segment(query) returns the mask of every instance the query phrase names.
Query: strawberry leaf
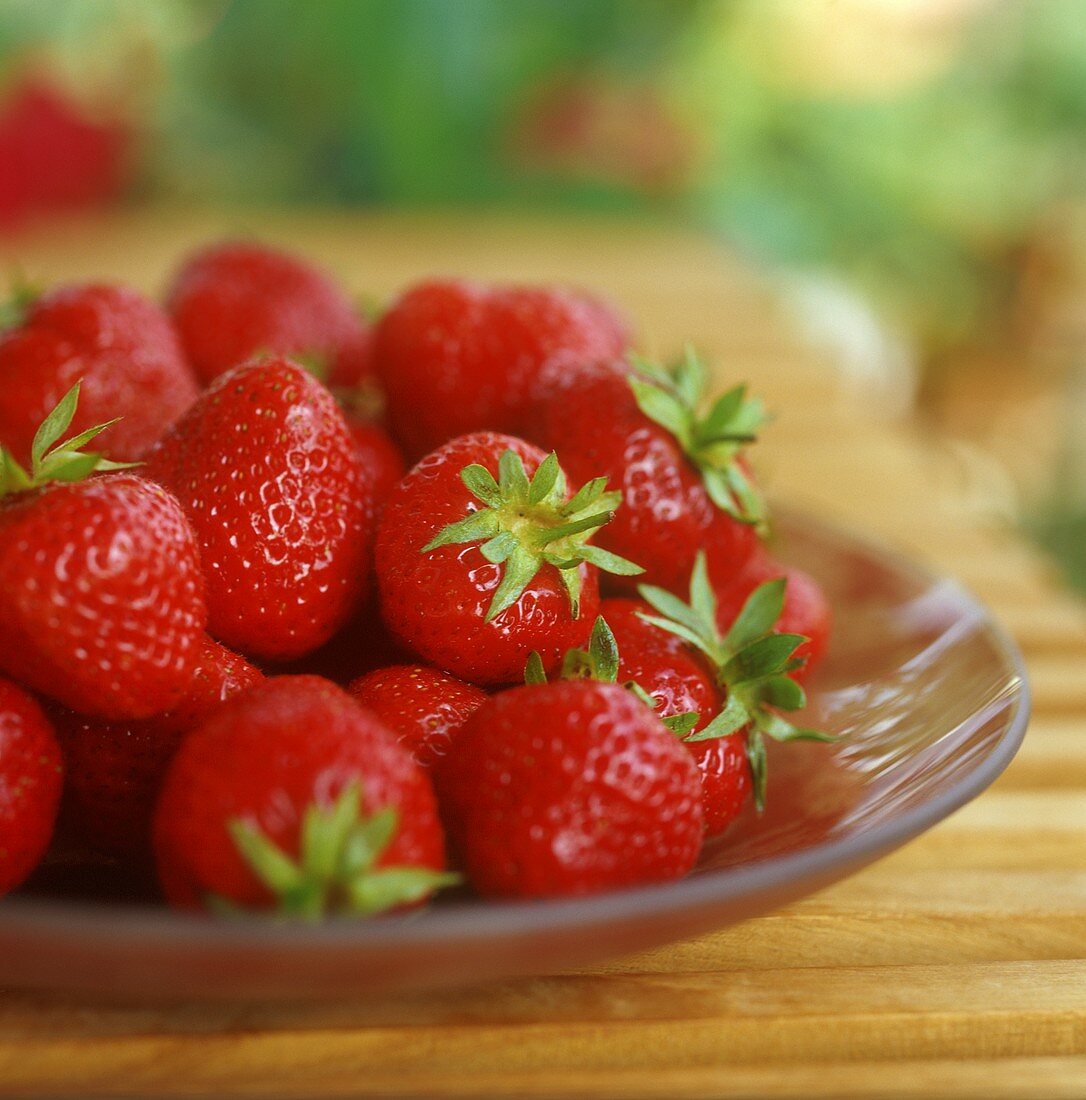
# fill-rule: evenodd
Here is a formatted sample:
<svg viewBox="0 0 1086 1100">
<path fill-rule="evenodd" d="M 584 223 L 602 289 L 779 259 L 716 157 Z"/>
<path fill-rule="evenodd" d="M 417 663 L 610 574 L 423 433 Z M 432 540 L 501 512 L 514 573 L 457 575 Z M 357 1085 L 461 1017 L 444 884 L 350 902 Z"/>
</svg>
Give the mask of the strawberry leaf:
<svg viewBox="0 0 1086 1100">
<path fill-rule="evenodd" d="M 769 632 L 779 619 L 783 610 L 786 579 L 781 577 L 762 584 L 748 596 L 725 638 L 725 643 L 732 651 L 737 651 Z"/>
<path fill-rule="evenodd" d="M 742 682 L 762 680 L 781 674 L 793 652 L 808 639 L 801 635 L 769 633 L 747 645 L 726 662 L 721 672 L 723 679 L 731 686 Z"/>
<path fill-rule="evenodd" d="M 81 382 L 77 381 L 67 392 L 41 423 L 36 432 L 32 442 L 31 451 L 32 466 L 36 468 L 40 465 L 44 456 L 60 439 L 71 423 L 77 408 Z"/>
<path fill-rule="evenodd" d="M 499 486 L 503 496 L 521 503 L 526 503 L 529 492 L 529 483 L 522 459 L 512 450 L 508 449 L 502 455 L 499 461 Z"/>
<path fill-rule="evenodd" d="M 756 808 L 760 814 L 764 809 L 766 800 L 767 778 L 767 759 L 764 740 L 759 730 L 755 728 L 748 732 L 746 751 L 752 780 L 753 795 Z"/>
<path fill-rule="evenodd" d="M 698 712 L 683 712 L 670 716 L 661 718 L 662 724 L 674 735 L 681 740 L 689 741 L 693 739 L 690 735 L 699 720 L 700 716 Z M 654 706 L 656 702 L 649 697 Z"/>
<path fill-rule="evenodd" d="M 545 668 L 543 664 L 541 655 L 536 651 L 532 651 L 529 656 L 525 668 L 524 678 L 526 684 L 545 684 L 548 682 Z"/>
<path fill-rule="evenodd" d="M 616 575 L 629 576 L 638 575 L 645 571 L 642 567 L 618 555 L 591 544 L 585 544 L 581 550 L 581 560 L 595 566 L 601 570 Z"/>
<path fill-rule="evenodd" d="M 783 674 L 778 676 L 772 676 L 763 684 L 761 693 L 763 702 L 768 705 L 788 711 L 802 709 L 806 704 L 806 694 L 801 686 L 787 675 Z"/>
<path fill-rule="evenodd" d="M 531 479 L 528 496 L 528 505 L 538 505 L 550 496 L 557 483 L 561 473 L 556 454 L 551 451 L 540 465 Z"/>
<path fill-rule="evenodd" d="M 80 480 L 95 470 L 103 468 L 104 464 L 99 455 L 92 453 L 83 453 L 63 450 L 53 452 L 39 466 L 36 478 L 41 480 L 70 482 Z"/>
<path fill-rule="evenodd" d="M 485 621 L 489 622 L 517 601 L 540 569 L 541 557 L 517 543 L 514 549 L 504 561 L 504 572 L 485 617 Z M 560 574 L 569 592 L 570 604 L 576 619 L 579 605 L 579 572 L 575 570 L 561 570 Z M 577 585 L 576 591 L 569 589 L 573 580 Z"/>
<path fill-rule="evenodd" d="M 674 394 L 653 384 L 631 377 L 629 382 L 638 406 L 647 417 L 663 427 L 685 446 L 690 437 L 690 418 L 680 399 Z"/>
<path fill-rule="evenodd" d="M 599 500 L 604 493 L 608 479 L 604 477 L 598 477 L 590 480 L 582 486 L 565 507 L 566 515 L 576 515 L 590 507 Z M 621 494 L 616 494 L 617 498 L 615 508 L 621 501 Z"/>
<path fill-rule="evenodd" d="M 618 647 L 613 633 L 604 618 L 600 615 L 595 622 L 591 636 L 588 651 L 596 679 L 608 683 L 617 683 L 620 660 Z"/>
<path fill-rule="evenodd" d="M 701 742 L 731 735 L 745 726 L 751 721 L 751 714 L 743 700 L 737 695 L 730 695 L 721 711 L 701 730 L 688 736 L 686 740 L 693 742 Z"/>
<path fill-rule="evenodd" d="M 500 489 L 492 474 L 482 465 L 473 463 L 464 468 L 461 472 L 460 477 L 467 489 L 478 499 L 489 506 L 495 506 L 500 500 Z"/>
</svg>

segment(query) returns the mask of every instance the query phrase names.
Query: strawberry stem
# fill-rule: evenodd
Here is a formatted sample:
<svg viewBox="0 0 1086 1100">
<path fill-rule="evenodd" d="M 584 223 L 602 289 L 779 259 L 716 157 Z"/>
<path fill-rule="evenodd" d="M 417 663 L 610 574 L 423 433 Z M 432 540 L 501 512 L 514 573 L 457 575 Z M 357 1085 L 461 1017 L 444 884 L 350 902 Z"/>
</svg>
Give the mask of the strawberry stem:
<svg viewBox="0 0 1086 1100">
<path fill-rule="evenodd" d="M 70 426 L 77 408 L 81 381 L 77 381 L 42 422 L 34 436 L 31 447 L 31 468 L 29 473 L 6 448 L 0 447 L 0 497 L 34 489 L 53 481 L 71 482 L 80 480 L 94 472 L 131 468 L 140 464 L 114 462 L 95 452 L 86 452 L 81 449 L 109 427 L 118 422 L 117 418 L 85 430 L 65 440 L 60 440 Z"/>
<path fill-rule="evenodd" d="M 478 542 L 486 560 L 503 566 L 502 578 L 486 613 L 487 623 L 515 603 L 545 564 L 557 569 L 566 591 L 573 617 L 579 617 L 582 562 L 618 575 L 635 575 L 644 571 L 637 564 L 588 544 L 587 539 L 612 519 L 621 501 L 621 492 L 606 490 L 606 478 L 592 479 L 567 501 L 567 481 L 553 452 L 546 457 L 529 480 L 521 457 L 509 448 L 499 459 L 497 480 L 483 465 L 472 464 L 462 469 L 460 477 L 471 495 L 484 506 L 445 527 L 420 550 L 425 554 L 447 545 Z"/>
<path fill-rule="evenodd" d="M 292 858 L 245 818 L 228 821 L 227 829 L 245 863 L 276 898 L 278 915 L 313 921 L 331 912 L 368 916 L 423 900 L 438 889 L 460 882 L 459 876 L 419 867 L 377 867 L 378 861 L 396 835 L 399 824 L 398 811 L 389 806 L 368 817 L 361 812 L 362 791 L 358 781 L 348 784 L 329 808 L 310 803 L 304 814 L 299 838 L 300 857 Z M 230 902 L 212 897 L 212 908 L 230 910 Z"/>
</svg>

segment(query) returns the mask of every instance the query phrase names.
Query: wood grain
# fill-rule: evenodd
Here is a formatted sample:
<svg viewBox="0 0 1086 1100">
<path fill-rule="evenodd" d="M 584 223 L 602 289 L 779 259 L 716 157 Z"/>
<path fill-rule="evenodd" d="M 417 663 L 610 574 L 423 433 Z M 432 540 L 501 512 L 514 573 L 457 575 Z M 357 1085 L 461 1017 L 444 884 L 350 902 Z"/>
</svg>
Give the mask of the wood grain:
<svg viewBox="0 0 1086 1100">
<path fill-rule="evenodd" d="M 834 349 L 811 344 L 782 298 L 709 240 L 658 227 L 503 218 L 450 220 L 436 215 L 367 217 L 150 211 L 107 220 L 63 223 L 23 239 L 14 249 L 27 275 L 44 280 L 105 276 L 159 289 L 177 255 L 201 239 L 246 225 L 322 258 L 354 287 L 385 297 L 424 272 L 453 271 L 495 278 L 552 279 L 595 287 L 612 295 L 639 321 L 645 346 L 668 352 L 690 338 L 712 352 L 729 374 L 747 376 L 781 414 L 766 440 L 764 468 L 778 495 L 878 535 L 936 567 L 953 572 L 991 603 L 1027 653 L 1037 717 L 1020 755 L 993 789 L 930 832 L 862 874 L 759 920 L 584 971 L 460 992 L 323 1006 L 214 1005 L 108 1006 L 12 991 L 0 994 L 0 1096 L 499 1097 L 1086 1097 L 1086 612 L 1057 588 L 1050 569 L 1009 529 L 1004 505 L 950 447 L 912 423 L 893 422 L 857 382 L 837 371 Z"/>
</svg>

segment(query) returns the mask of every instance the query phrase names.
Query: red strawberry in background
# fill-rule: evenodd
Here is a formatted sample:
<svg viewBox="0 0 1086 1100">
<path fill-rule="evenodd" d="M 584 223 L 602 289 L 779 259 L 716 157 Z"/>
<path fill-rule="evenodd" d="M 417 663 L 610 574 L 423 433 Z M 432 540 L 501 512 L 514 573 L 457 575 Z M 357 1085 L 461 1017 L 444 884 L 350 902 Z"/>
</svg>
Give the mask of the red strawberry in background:
<svg viewBox="0 0 1086 1100">
<path fill-rule="evenodd" d="M 190 258 L 180 270 L 168 294 L 169 308 L 190 361 L 201 379 L 207 382 L 255 355 L 269 353 L 303 359 L 331 383 L 337 371 L 336 360 L 342 354 L 339 384 L 359 385 L 369 373 L 368 325 L 340 288 L 325 273 L 299 257 L 254 242 L 230 241 L 210 246 Z"/>
<path fill-rule="evenodd" d="M 185 739 L 169 769 L 153 823 L 157 869 L 167 900 L 187 909 L 223 902 L 232 907 L 278 910 L 285 915 L 313 918 L 330 911 L 366 915 L 419 901 L 450 880 L 440 872 L 444 864 L 443 837 L 429 780 L 379 719 L 330 682 L 309 675 L 272 679 L 225 703 Z"/>
<path fill-rule="evenodd" d="M 190 685 L 207 616 L 196 539 L 177 501 L 164 489 L 130 473 L 114 471 L 82 480 L 73 479 L 115 465 L 78 449 L 95 436 L 95 428 L 59 443 L 74 416 L 79 396 L 76 385 L 43 423 L 34 443 L 32 469 L 27 473 L 8 453 L 0 453 L 0 670 L 30 687 L 80 712 L 111 718 L 143 718 L 176 705 Z"/>
<path fill-rule="evenodd" d="M 175 492 L 197 535 L 206 576 L 210 633 L 225 644 L 247 654 L 272 660 L 289 660 L 316 649 L 349 619 L 365 592 L 375 511 L 372 487 L 364 477 L 347 425 L 329 392 L 304 369 L 288 360 L 274 357 L 245 364 L 219 377 L 149 454 L 144 472 Z"/>
<path fill-rule="evenodd" d="M 364 605 L 327 643 L 296 660 L 277 667 L 280 674 L 310 674 L 317 675 L 344 686 L 373 670 L 398 664 L 411 663 L 416 658 L 385 626 L 374 608 Z"/>
<path fill-rule="evenodd" d="M 639 591 L 654 613 L 644 616 L 647 624 L 677 637 L 704 657 L 724 694 L 724 707 L 707 726 L 689 735 L 689 742 L 724 740 L 737 733 L 743 733 L 756 807 L 763 809 L 766 792 L 766 761 L 765 736 L 780 742 L 800 740 L 834 741 L 832 734 L 792 724 L 780 712 L 800 710 L 806 705 L 806 694 L 793 675 L 804 663 L 797 655 L 807 640 L 804 636 L 777 631 L 784 603 L 786 580 L 778 577 L 753 589 L 725 633 L 719 628 L 717 602 L 709 577 L 706 555 L 698 553 L 691 576 L 689 603 L 661 588 L 642 584 Z"/>
<path fill-rule="evenodd" d="M 428 768 L 449 752 L 457 732 L 474 711 L 488 698 L 485 692 L 440 670 L 418 665 L 397 665 L 374 670 L 348 685 L 349 693 L 375 713 L 396 735 L 400 742 L 411 751 L 417 763 Z"/>
<path fill-rule="evenodd" d="M 361 418 L 345 410 L 345 418 L 355 445 L 363 475 L 370 485 L 373 499 L 378 507 L 382 505 L 394 487 L 406 473 L 406 466 L 403 456 L 389 435 L 376 423 Z"/>
<path fill-rule="evenodd" d="M 517 687 L 492 697 L 475 712 L 458 734 L 454 751 L 440 761 L 434 774 L 450 838 L 477 893 L 489 898 L 543 898 L 585 894 L 676 879 L 688 872 L 698 858 L 703 830 L 699 775 L 690 755 L 644 703 L 618 685 L 583 680 Z"/>
<path fill-rule="evenodd" d="M 484 429 L 517 433 L 527 405 L 532 401 L 535 382 L 543 369 L 557 360 L 575 362 L 609 359 L 621 354 L 627 343 L 624 325 L 610 309 L 597 300 L 554 288 L 487 286 L 460 280 L 423 282 L 409 290 L 387 310 L 376 327 L 373 354 L 376 369 L 386 393 L 391 430 L 413 460 L 457 436 Z"/>
<path fill-rule="evenodd" d="M 124 183 L 126 154 L 130 136 L 120 120 L 98 120 L 43 76 L 32 75 L 8 89 L 0 109 L 0 230 L 34 212 L 100 205 L 119 195 Z"/>
<path fill-rule="evenodd" d="M 810 575 L 796 567 L 782 565 L 761 549 L 751 557 L 743 570 L 727 586 L 715 589 L 718 601 L 717 622 L 721 630 L 726 632 L 739 614 L 744 603 L 758 586 L 774 579 L 784 578 L 786 582 L 783 607 L 777 626 L 780 632 L 806 636 L 807 640 L 796 650 L 795 657 L 804 663 L 790 674 L 798 681 L 805 682 L 821 662 L 828 648 L 832 622 L 832 609 L 822 589 Z"/>
<path fill-rule="evenodd" d="M 21 464 L 29 463 L 31 442 L 40 423 L 77 381 L 81 381 L 80 402 L 71 427 L 76 432 L 111 420 L 95 444 L 106 456 L 123 461 L 138 459 L 197 397 L 197 381 L 184 359 L 170 320 L 155 304 L 127 287 L 89 284 L 58 288 L 36 299 L 28 297 L 15 312 L 14 324 L 0 335 L 0 441 Z"/>
<path fill-rule="evenodd" d="M 21 884 L 38 864 L 52 837 L 62 785 L 63 769 L 60 750 L 51 727 L 40 707 L 31 696 L 10 681 L 0 678 L 0 896 Z"/>
<path fill-rule="evenodd" d="M 704 417 L 697 412 L 705 374 L 698 358 L 689 351 L 672 377 L 642 362 L 636 372 L 620 364 L 589 364 L 550 372 L 539 385 L 539 397 L 525 426 L 525 437 L 560 454 L 573 481 L 602 474 L 623 493 L 623 508 L 598 540 L 601 546 L 634 559 L 645 568 L 643 580 L 678 592 L 684 588 L 697 551 L 704 547 L 715 583 L 723 584 L 741 569 L 758 544 L 757 532 L 765 521 L 764 509 L 740 452 L 752 441 L 764 415 L 759 401 L 747 398 L 741 386 L 720 397 Z"/>
<path fill-rule="evenodd" d="M 141 858 L 149 853 L 151 819 L 165 772 L 184 736 L 226 700 L 263 679 L 260 672 L 240 657 L 205 636 L 201 645 L 195 673 L 186 694 L 169 712 L 139 721 L 108 722 L 67 711 L 53 715 L 67 766 L 65 797 L 66 820 L 82 844 L 110 855 Z"/>
<path fill-rule="evenodd" d="M 513 437 L 483 431 L 451 441 L 421 461 L 394 490 L 386 504 L 377 536 L 376 567 L 383 619 L 391 630 L 427 661 L 469 681 L 482 684 L 507 683 L 520 679 L 528 654 L 538 650 L 548 668 L 570 648 L 586 641 L 598 604 L 597 569 L 635 573 L 638 567 L 587 543 L 588 537 L 611 519 L 620 499 L 607 491 L 603 478 L 590 481 L 571 497 L 557 458 Z"/>
</svg>

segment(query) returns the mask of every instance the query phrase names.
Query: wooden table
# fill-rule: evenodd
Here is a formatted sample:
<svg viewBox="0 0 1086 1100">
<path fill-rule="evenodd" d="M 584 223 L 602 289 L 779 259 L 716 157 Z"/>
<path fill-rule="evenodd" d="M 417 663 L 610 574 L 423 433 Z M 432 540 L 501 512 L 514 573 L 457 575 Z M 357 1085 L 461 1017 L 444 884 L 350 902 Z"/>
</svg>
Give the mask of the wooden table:
<svg viewBox="0 0 1086 1100">
<path fill-rule="evenodd" d="M 1037 714 L 1020 756 L 990 791 L 937 828 L 862 874 L 770 916 L 594 969 L 463 992 L 330 1006 L 110 1007 L 11 991 L 0 994 L 0 1095 L 170 1096 L 679 1097 L 1086 1097 L 1086 622 L 1081 605 L 1061 591 L 943 442 L 881 412 L 862 383 L 842 381 L 834 351 L 814 346 L 764 284 L 711 243 L 661 228 L 476 219 L 291 217 L 246 213 L 243 226 L 307 249 L 339 271 L 355 288 L 383 296 L 426 272 L 461 272 L 490 277 L 576 281 L 609 292 L 638 319 L 649 347 L 669 351 L 692 338 L 732 377 L 748 377 L 781 414 L 762 446 L 762 467 L 776 493 L 878 535 L 959 576 L 993 606 L 1027 652 Z M 32 278 L 112 277 L 158 289 L 177 253 L 202 237 L 237 230 L 242 220 L 217 215 L 150 212 L 102 222 L 52 227 L 9 245 Z"/>
</svg>

